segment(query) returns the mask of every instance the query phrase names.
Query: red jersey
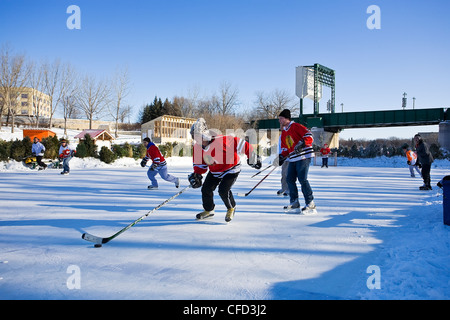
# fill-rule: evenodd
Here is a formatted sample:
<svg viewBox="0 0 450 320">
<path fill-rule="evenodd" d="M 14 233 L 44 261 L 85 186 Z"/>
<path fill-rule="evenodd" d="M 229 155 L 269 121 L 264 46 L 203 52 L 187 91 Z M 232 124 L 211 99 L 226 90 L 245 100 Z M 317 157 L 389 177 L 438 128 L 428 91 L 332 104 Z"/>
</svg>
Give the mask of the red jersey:
<svg viewBox="0 0 450 320">
<path fill-rule="evenodd" d="M 282 130 L 281 139 L 281 153 L 284 157 L 288 157 L 287 161 L 292 162 L 303 160 L 309 158 L 314 157 L 314 152 L 312 147 L 313 139 L 312 133 L 304 126 L 295 122 L 291 121 L 287 127 Z M 305 142 L 305 144 L 301 152 L 297 153 L 294 150 L 295 147 L 301 139 Z"/>
<path fill-rule="evenodd" d="M 320 149 L 320 153 L 321 153 L 323 157 L 328 157 L 328 155 L 331 151 L 330 148 L 326 147 L 328 148 L 322 148 Z"/>
<path fill-rule="evenodd" d="M 193 163 L 194 173 L 203 174 L 207 172 L 209 167 L 210 172 L 216 177 L 221 178 L 228 173 L 233 173 L 240 172 L 241 166 L 239 154 L 245 153 L 249 159 L 253 151 L 252 146 L 246 141 L 237 137 L 227 136 L 217 136 L 205 147 L 198 143 L 195 143 L 193 149 Z"/>
<path fill-rule="evenodd" d="M 147 161 L 151 159 L 154 164 L 157 164 L 158 168 L 160 166 L 166 165 L 166 163 L 165 159 L 158 148 L 153 142 L 149 142 L 147 148 L 146 156 L 143 159 Z"/>
</svg>

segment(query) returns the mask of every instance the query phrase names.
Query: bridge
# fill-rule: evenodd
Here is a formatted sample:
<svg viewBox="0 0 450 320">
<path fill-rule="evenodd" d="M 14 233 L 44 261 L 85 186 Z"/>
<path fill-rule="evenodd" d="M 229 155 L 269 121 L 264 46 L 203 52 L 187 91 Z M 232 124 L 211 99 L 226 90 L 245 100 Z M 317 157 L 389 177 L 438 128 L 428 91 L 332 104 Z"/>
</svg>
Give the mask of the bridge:
<svg viewBox="0 0 450 320">
<path fill-rule="evenodd" d="M 397 110 L 376 111 L 356 112 L 331 113 L 319 114 L 304 114 L 291 120 L 302 124 L 309 128 L 317 127 L 323 129 L 328 132 L 337 133 L 345 129 L 379 127 L 412 126 L 436 125 L 444 121 L 450 120 L 450 108 L 433 108 L 429 109 Z M 279 123 L 278 119 L 266 119 L 262 120 L 258 120 L 258 129 L 275 129 L 279 128 Z"/>
<path fill-rule="evenodd" d="M 429 109 L 395 110 L 356 112 L 316 114 L 304 114 L 291 120 L 302 124 L 309 128 L 318 128 L 312 130 L 318 145 L 325 143 L 335 146 L 339 146 L 339 140 L 338 133 L 345 129 L 406 126 L 439 125 L 439 141 L 440 145 L 450 151 L 450 108 L 433 108 Z M 264 120 L 257 120 L 257 129 L 279 129 L 279 123 L 278 119 L 266 119 Z M 317 131 L 319 135 L 315 134 Z"/>
</svg>

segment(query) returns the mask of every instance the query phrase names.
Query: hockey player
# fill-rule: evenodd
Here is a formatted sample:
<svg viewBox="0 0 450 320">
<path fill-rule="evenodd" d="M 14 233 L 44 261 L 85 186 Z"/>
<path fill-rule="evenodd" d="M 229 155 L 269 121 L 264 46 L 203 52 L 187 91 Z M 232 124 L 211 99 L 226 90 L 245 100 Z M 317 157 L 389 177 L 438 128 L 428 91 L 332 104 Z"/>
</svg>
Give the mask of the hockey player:
<svg viewBox="0 0 450 320">
<path fill-rule="evenodd" d="M 40 142 L 38 137 L 34 137 L 32 147 L 32 154 L 37 157 L 36 158 L 37 164 L 41 167 L 40 170 L 45 170 L 47 167 L 47 165 L 41 161 L 44 155 L 45 150 L 45 146 Z"/>
<path fill-rule="evenodd" d="M 331 151 L 327 144 L 325 143 L 321 149 L 320 148 L 320 152 L 322 157 L 322 169 L 325 165 L 328 169 L 328 157 Z"/>
<path fill-rule="evenodd" d="M 415 169 L 421 177 L 422 175 L 418 167 L 417 156 L 415 152 L 411 150 L 407 144 L 403 144 L 402 148 L 406 155 L 407 159 L 407 163 L 409 167 L 411 177 L 415 177 L 414 170 Z"/>
<path fill-rule="evenodd" d="M 69 163 L 72 158 L 76 152 L 76 150 L 71 146 L 68 143 L 64 138 L 62 141 L 61 139 L 61 145 L 59 149 L 59 157 L 63 162 L 63 170 L 60 174 L 67 175 L 68 175 L 70 171 Z"/>
<path fill-rule="evenodd" d="M 147 149 L 146 156 L 142 159 L 141 164 L 142 167 L 145 167 L 148 161 L 152 159 L 152 163 L 147 172 L 147 175 L 152 184 L 148 186 L 148 190 L 154 190 L 158 189 L 158 183 L 155 177 L 158 174 L 166 181 L 174 183 L 176 188 L 180 187 L 179 186 L 179 179 L 169 174 L 168 173 L 166 160 L 165 159 L 156 145 L 147 137 L 143 139 L 143 144 Z"/>
<path fill-rule="evenodd" d="M 215 205 L 213 197 L 213 193 L 218 185 L 218 192 L 227 209 L 225 220 L 227 222 L 231 221 L 234 217 L 236 204 L 231 189 L 237 178 L 241 170 L 241 166 L 239 153 L 245 153 L 248 159 L 247 163 L 255 169 L 261 169 L 261 158 L 255 154 L 251 145 L 246 141 L 237 137 L 217 135 L 218 136 L 212 136 L 203 118 L 199 118 L 191 128 L 190 132 L 195 142 L 193 149 L 193 168 L 194 172 L 189 175 L 188 180 L 193 188 L 197 188 L 202 187 L 202 203 L 204 211 L 196 215 L 196 219 L 203 219 L 214 216 L 214 211 Z M 204 182 L 202 183 L 203 174 L 209 170 Z"/>
<path fill-rule="evenodd" d="M 281 154 L 279 154 L 279 165 L 283 165 L 284 161 L 288 161 L 289 165 L 287 175 L 287 181 L 289 188 L 290 204 L 284 209 L 296 209 L 300 207 L 298 196 L 298 189 L 295 180 L 299 180 L 306 205 L 302 210 L 302 214 L 312 214 L 316 213 L 316 208 L 313 193 L 307 177 L 308 177 L 309 166 L 314 153 L 312 145 L 313 141 L 313 137 L 311 133 L 305 126 L 291 121 L 291 115 L 290 110 L 284 109 L 279 116 L 279 120 L 280 124 L 283 128 L 281 136 Z"/>
</svg>

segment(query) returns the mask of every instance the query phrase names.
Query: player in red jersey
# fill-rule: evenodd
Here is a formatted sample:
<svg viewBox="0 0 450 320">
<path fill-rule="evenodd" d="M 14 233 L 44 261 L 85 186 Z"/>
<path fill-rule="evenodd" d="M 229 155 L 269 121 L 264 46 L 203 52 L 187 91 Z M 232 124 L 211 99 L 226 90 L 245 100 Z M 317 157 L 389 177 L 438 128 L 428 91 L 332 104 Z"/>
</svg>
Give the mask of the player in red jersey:
<svg viewBox="0 0 450 320">
<path fill-rule="evenodd" d="M 289 110 L 285 109 L 280 113 L 279 118 L 280 124 L 283 128 L 281 136 L 281 152 L 279 156 L 279 163 L 281 166 L 284 161 L 288 161 L 289 165 L 287 175 L 287 181 L 289 189 L 290 203 L 285 209 L 296 209 L 300 207 L 298 196 L 298 189 L 295 180 L 299 180 L 306 205 L 300 213 L 307 214 L 312 214 L 316 213 L 316 207 L 313 200 L 314 198 L 312 190 L 308 180 L 308 174 L 311 158 L 314 157 L 314 151 L 312 146 L 313 140 L 312 134 L 306 127 L 291 120 L 291 114 Z"/>
<path fill-rule="evenodd" d="M 158 189 L 158 183 L 155 177 L 158 174 L 166 181 L 174 183 L 177 189 L 179 186 L 179 179 L 169 174 L 167 170 L 167 164 L 165 159 L 156 145 L 147 137 L 143 139 L 143 143 L 147 148 L 146 156 L 142 159 L 141 164 L 142 167 L 145 167 L 148 161 L 152 159 L 152 163 L 150 167 L 147 172 L 147 175 L 152 184 L 148 186 L 148 190 L 154 190 Z"/>
<path fill-rule="evenodd" d="M 237 178 L 241 170 L 241 164 L 239 154 L 245 154 L 247 157 L 247 163 L 255 169 L 261 169 L 261 158 L 255 154 L 251 145 L 246 141 L 237 137 L 220 135 L 212 136 L 203 118 L 199 118 L 191 128 L 191 135 L 195 141 L 193 148 L 193 168 L 194 172 L 188 178 L 190 183 L 193 188 L 197 188 L 202 187 L 202 202 L 204 211 L 196 215 L 197 219 L 204 219 L 213 216 L 215 205 L 213 197 L 213 193 L 217 186 L 219 187 L 218 192 L 227 209 L 227 213 L 225 219 L 228 222 L 232 220 L 234 216 L 236 204 L 231 189 Z M 202 174 L 208 172 L 204 182 L 202 183 Z"/>
</svg>

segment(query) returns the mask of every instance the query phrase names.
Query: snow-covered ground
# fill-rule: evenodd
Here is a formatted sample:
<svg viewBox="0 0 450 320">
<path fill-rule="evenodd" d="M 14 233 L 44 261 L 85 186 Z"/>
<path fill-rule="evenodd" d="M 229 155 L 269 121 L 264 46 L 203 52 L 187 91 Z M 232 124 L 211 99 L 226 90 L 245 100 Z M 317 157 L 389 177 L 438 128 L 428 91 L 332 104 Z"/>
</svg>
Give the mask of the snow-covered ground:
<svg viewBox="0 0 450 320">
<path fill-rule="evenodd" d="M 55 168 L 42 171 L 30 170 L 15 162 L 0 167 L 0 299 L 227 299 L 450 299 L 450 227 L 443 224 L 442 190 L 435 187 L 433 191 L 419 191 L 421 178 L 411 178 L 405 165 L 392 165 L 387 158 L 370 159 L 353 167 L 351 159 L 341 159 L 341 166 L 327 168 L 311 167 L 309 176 L 318 209 L 318 215 L 306 216 L 284 213 L 282 209 L 289 199 L 275 195 L 281 182 L 279 168 L 246 198 L 237 197 L 236 217 L 229 225 L 224 222 L 225 208 L 216 192 L 216 214 L 213 220 L 198 222 L 194 215 L 202 210 L 200 189 L 190 189 L 100 249 L 80 237 L 85 232 L 104 237 L 112 235 L 180 190 L 159 178 L 160 190 L 148 192 L 146 172 L 134 159 L 121 159 L 110 165 L 91 159 L 74 158 L 71 162 L 71 175 L 63 176 Z M 190 158 L 168 158 L 169 172 L 181 178 L 183 187 L 187 185 L 187 176 L 192 170 Z M 233 189 L 234 194 L 250 190 L 263 175 L 251 178 L 255 170 L 243 164 L 243 169 Z M 438 161 L 431 171 L 433 187 L 444 176 L 450 174 L 450 161 Z"/>
<path fill-rule="evenodd" d="M 288 203 L 288 198 L 275 195 L 280 185 L 279 168 L 246 198 L 236 196 L 237 208 L 235 219 L 229 224 L 224 222 L 225 208 L 216 191 L 216 214 L 213 220 L 195 221 L 195 214 L 202 210 L 200 189 L 190 189 L 100 249 L 80 237 L 85 232 L 104 237 L 112 235 L 177 192 L 173 185 L 159 179 L 161 189 L 148 192 L 146 172 L 134 159 L 124 158 L 108 165 L 96 159 L 71 159 L 71 175 L 62 176 L 57 169 L 31 170 L 16 162 L 0 163 L 0 299 L 162 299 L 166 300 L 235 299 L 450 299 L 450 227 L 443 224 L 443 191 L 436 187 L 431 191 L 419 191 L 421 178 L 411 178 L 403 157 L 368 159 L 339 159 L 339 166 L 327 168 L 311 167 L 309 176 L 318 209 L 318 215 L 306 216 L 284 213 L 282 207 Z M 187 176 L 192 170 L 191 158 L 168 158 L 169 173 L 181 178 L 182 186 L 187 186 Z M 242 172 L 233 188 L 235 194 L 250 190 L 264 174 L 251 178 L 256 171 L 244 164 Z M 450 174 L 450 160 L 436 161 L 431 170 L 433 187 L 444 176 Z M 0 136 L 12 137 L 4 129 Z M 140 137 L 125 137 L 133 141 Z"/>
</svg>

